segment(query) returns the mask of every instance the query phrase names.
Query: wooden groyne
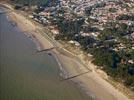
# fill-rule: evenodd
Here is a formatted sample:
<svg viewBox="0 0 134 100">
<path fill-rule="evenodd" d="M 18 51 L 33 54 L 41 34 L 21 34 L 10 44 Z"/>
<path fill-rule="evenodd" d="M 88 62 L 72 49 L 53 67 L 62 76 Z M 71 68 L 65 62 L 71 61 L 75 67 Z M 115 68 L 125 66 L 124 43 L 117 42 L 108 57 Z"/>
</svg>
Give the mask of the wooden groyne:
<svg viewBox="0 0 134 100">
<path fill-rule="evenodd" d="M 89 73 L 91 71 L 88 71 L 77 75 L 71 76 L 67 78 L 60 80 L 63 81 L 75 78 L 82 75 Z"/>
<path fill-rule="evenodd" d="M 36 53 L 40 53 L 45 51 L 49 51 L 58 47 L 53 47 L 51 48 L 41 50 L 37 50 Z"/>
<path fill-rule="evenodd" d="M 9 9 L 9 8 L 5 6 L 0 3 L 0 9 L 7 8 L 5 9 L 0 11 L 0 14 L 4 14 L 13 12 L 13 11 Z M 9 10 L 6 10 L 7 9 Z"/>
</svg>

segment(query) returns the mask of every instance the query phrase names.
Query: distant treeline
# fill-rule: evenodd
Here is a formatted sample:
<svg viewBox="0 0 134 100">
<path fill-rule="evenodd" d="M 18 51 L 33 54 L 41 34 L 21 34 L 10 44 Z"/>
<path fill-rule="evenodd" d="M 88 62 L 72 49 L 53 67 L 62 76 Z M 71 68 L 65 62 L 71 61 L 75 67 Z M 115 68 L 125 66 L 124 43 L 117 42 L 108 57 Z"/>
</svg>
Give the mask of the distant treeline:
<svg viewBox="0 0 134 100">
<path fill-rule="evenodd" d="M 36 5 L 46 4 L 50 1 L 52 0 L 9 0 L 19 4 L 28 4 L 33 5 L 38 4 Z"/>
<path fill-rule="evenodd" d="M 46 5 L 51 3 L 54 2 L 59 1 L 57 0 L 9 0 L 12 1 L 15 3 L 19 4 L 23 4 L 36 5 Z"/>
</svg>

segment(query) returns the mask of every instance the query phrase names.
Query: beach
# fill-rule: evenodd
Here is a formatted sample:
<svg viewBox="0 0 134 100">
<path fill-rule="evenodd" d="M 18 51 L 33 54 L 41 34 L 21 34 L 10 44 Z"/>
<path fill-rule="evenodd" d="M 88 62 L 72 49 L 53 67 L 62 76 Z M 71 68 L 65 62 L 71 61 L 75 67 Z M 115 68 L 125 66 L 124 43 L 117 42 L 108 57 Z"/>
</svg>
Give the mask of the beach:
<svg viewBox="0 0 134 100">
<path fill-rule="evenodd" d="M 92 64 L 86 65 L 86 66 L 75 57 L 75 56 L 73 57 L 73 54 L 72 54 L 67 51 L 60 45 L 59 49 L 52 49 L 52 50 L 48 52 L 51 52 L 53 56 L 54 55 L 57 60 L 61 70 L 65 70 L 63 77 L 67 78 L 73 76 L 83 73 L 86 73 L 86 74 L 81 75 L 77 77 L 71 79 L 69 79 L 73 81 L 83 89 L 87 94 L 91 96 L 95 99 L 102 100 L 129 100 L 127 96 L 119 91 L 109 83 L 101 77 L 100 77 L 98 73 L 97 73 L 92 69 L 94 65 Z M 42 31 L 42 27 L 41 27 L 37 24 L 33 22 L 20 13 L 11 9 L 10 5 L 7 6 L 7 4 L 5 5 L 13 11 L 7 15 L 12 19 L 13 22 L 17 23 L 17 25 L 22 31 L 25 34 L 30 38 L 30 37 L 35 38 L 35 41 L 38 42 L 39 47 L 40 50 L 47 49 L 55 47 L 54 40 L 53 40 L 47 36 L 47 33 L 45 33 L 44 28 Z M 63 78 L 63 81 L 70 81 L 68 80 L 64 80 Z M 60 52 L 62 49 L 62 53 Z M 70 56 L 71 54 L 72 56 Z M 89 72 L 87 73 L 85 72 Z"/>
</svg>

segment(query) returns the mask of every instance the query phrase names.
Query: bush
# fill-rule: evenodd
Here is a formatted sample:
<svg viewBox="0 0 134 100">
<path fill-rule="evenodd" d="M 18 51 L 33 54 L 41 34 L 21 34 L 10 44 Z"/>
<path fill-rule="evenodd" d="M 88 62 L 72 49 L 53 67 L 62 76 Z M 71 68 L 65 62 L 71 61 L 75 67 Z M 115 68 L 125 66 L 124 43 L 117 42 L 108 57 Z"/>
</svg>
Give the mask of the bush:
<svg viewBox="0 0 134 100">
<path fill-rule="evenodd" d="M 109 11 L 113 13 L 114 13 L 118 10 L 115 8 L 109 8 Z"/>
<path fill-rule="evenodd" d="M 15 9 L 18 10 L 22 8 L 24 6 L 20 5 L 15 5 Z"/>
</svg>

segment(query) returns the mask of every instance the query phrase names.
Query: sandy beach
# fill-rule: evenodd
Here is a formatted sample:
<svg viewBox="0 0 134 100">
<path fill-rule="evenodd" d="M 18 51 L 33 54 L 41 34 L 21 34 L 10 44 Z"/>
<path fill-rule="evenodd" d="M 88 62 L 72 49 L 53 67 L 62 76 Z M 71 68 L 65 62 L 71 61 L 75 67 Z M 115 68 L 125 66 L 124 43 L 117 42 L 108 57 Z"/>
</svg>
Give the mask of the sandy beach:
<svg viewBox="0 0 134 100">
<path fill-rule="evenodd" d="M 62 50 L 62 46 L 58 47 L 64 52 L 62 53 L 61 54 L 60 50 L 56 49 L 52 49 L 50 52 L 54 55 L 57 60 L 61 70 L 65 70 L 66 77 L 69 77 L 80 74 L 80 73 L 84 73 L 88 71 L 90 71 L 87 73 L 82 75 L 71 79 L 73 81 L 77 84 L 88 94 L 94 98 L 100 100 L 130 100 L 127 96 L 119 91 L 109 83 L 105 80 L 96 72 L 92 70 L 92 69 L 94 65 L 93 64 L 85 65 L 89 67 L 88 68 L 81 62 L 77 59 L 72 55 L 72 57 L 68 56 L 67 51 L 66 52 L 63 48 Z M 52 42 L 56 42 L 50 38 L 49 37 L 45 31 L 39 31 L 43 29 L 42 28 L 24 16 L 20 13 L 17 12 L 10 8 L 13 8 L 8 5 L 6 5 L 8 8 L 12 10 L 12 12 L 8 14 L 12 21 L 16 22 L 18 27 L 22 30 L 22 32 L 28 36 L 29 37 L 35 38 L 39 43 L 39 44 L 41 47 L 41 49 L 47 49 L 55 47 L 55 44 Z M 64 81 L 68 81 L 70 80 L 66 80 Z M 66 54 L 64 54 L 65 51 Z"/>
</svg>

